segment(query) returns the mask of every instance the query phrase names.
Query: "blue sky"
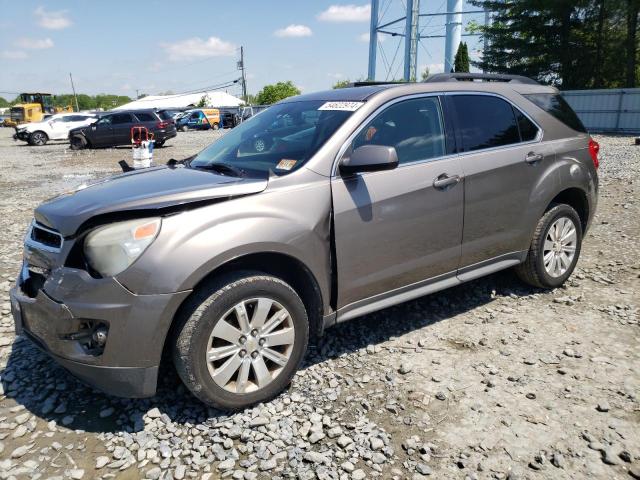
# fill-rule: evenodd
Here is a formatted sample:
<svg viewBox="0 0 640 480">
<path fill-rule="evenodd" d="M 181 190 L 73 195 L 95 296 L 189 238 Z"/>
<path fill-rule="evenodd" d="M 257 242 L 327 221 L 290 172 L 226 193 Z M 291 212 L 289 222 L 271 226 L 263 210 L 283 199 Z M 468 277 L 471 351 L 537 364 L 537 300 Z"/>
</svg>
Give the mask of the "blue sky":
<svg viewBox="0 0 640 480">
<path fill-rule="evenodd" d="M 330 88 L 337 80 L 366 78 L 368 55 L 369 1 L 311 0 L 250 0 L 230 2 L 161 0 L 147 3 L 120 1 L 60 0 L 56 1 L 0 0 L 0 96 L 12 98 L 11 92 L 31 91 L 70 92 L 69 72 L 73 73 L 77 91 L 90 94 L 109 93 L 135 96 L 136 92 L 154 94 L 170 90 L 177 93 L 219 84 L 239 77 L 236 67 L 240 45 L 244 45 L 249 93 L 255 93 L 265 84 L 291 79 L 301 90 L 308 92 Z M 418 60 L 419 70 L 428 64 L 432 74 L 442 70 L 444 39 L 428 39 L 421 42 Z M 402 16 L 402 0 L 379 0 L 384 22 Z M 428 17 L 420 20 L 424 35 L 444 34 L 445 17 Z M 381 45 L 388 63 L 393 59 L 400 38 L 385 36 Z M 446 0 L 423 0 L 422 13 L 444 12 Z M 391 77 L 402 75 L 402 47 L 401 42 Z M 472 53 L 481 47 L 475 37 L 465 37 Z M 380 55 L 377 74 L 379 80 L 385 79 L 387 73 Z M 465 21 L 474 18 L 480 22 L 485 18 L 481 15 L 465 15 Z M 231 86 L 228 93 L 239 94 L 239 87 Z"/>
</svg>

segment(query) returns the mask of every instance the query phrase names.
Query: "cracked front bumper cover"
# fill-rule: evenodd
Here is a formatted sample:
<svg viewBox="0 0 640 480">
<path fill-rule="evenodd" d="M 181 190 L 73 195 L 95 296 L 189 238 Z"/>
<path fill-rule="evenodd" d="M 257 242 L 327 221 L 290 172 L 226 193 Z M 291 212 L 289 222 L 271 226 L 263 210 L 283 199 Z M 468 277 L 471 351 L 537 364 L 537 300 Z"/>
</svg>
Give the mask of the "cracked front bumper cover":
<svg viewBox="0 0 640 480">
<path fill-rule="evenodd" d="M 80 380 L 109 394 L 126 397 L 146 397 L 155 394 L 159 367 L 166 334 L 177 309 L 189 292 L 159 295 L 135 295 L 126 289 L 114 279 L 95 279 L 82 270 L 60 268 L 53 271 L 42 288 L 30 296 L 21 288 L 24 272 L 20 277 L 17 284 L 10 292 L 11 306 L 17 334 L 23 334 Z M 97 354 L 86 349 L 80 341 L 70 337 L 70 333 L 77 332 L 83 322 L 92 322 L 108 325 L 108 335 L 104 350 Z"/>
</svg>

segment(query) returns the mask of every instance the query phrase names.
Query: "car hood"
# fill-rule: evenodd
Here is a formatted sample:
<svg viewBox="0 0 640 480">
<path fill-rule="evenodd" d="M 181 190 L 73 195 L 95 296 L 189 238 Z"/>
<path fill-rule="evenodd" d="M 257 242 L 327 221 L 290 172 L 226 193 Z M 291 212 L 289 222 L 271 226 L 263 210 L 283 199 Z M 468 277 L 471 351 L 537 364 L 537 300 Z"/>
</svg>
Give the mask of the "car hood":
<svg viewBox="0 0 640 480">
<path fill-rule="evenodd" d="M 73 236 L 84 224 L 91 225 L 112 219 L 111 214 L 122 213 L 125 218 L 141 215 L 152 215 L 176 208 L 187 207 L 231 199 L 235 197 L 258 193 L 264 190 L 268 183 L 268 179 L 244 178 L 220 175 L 209 171 L 187 168 L 156 167 L 151 169 L 139 170 L 110 177 L 53 198 L 42 203 L 35 211 L 35 219 L 40 223 L 61 233 L 64 237 Z M 107 215 L 103 221 L 96 217 Z"/>
</svg>

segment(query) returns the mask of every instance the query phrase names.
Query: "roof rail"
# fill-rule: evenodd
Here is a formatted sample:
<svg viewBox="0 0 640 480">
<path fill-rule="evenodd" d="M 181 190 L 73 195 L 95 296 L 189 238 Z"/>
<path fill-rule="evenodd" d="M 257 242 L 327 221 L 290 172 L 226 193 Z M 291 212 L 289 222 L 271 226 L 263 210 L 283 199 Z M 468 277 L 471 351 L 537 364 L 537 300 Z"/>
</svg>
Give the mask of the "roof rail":
<svg viewBox="0 0 640 480">
<path fill-rule="evenodd" d="M 490 82 L 491 81 L 525 84 L 540 85 L 537 81 L 527 77 L 519 75 L 503 74 L 473 73 L 439 73 L 430 76 L 423 82 L 427 83 L 461 81 L 472 81 L 477 80 Z"/>
<path fill-rule="evenodd" d="M 365 86 L 386 85 L 403 84 L 409 82 L 401 81 L 370 81 L 366 80 L 364 81 L 355 81 L 348 84 L 349 87 L 361 87 Z"/>
</svg>

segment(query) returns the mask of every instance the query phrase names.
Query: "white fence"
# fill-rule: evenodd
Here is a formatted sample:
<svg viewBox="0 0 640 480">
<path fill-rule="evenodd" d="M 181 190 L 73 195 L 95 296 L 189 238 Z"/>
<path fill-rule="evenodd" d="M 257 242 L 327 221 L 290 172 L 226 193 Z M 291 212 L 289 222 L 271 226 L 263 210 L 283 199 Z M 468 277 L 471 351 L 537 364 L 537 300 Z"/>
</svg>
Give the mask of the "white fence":
<svg viewBox="0 0 640 480">
<path fill-rule="evenodd" d="M 588 131 L 598 133 L 636 134 L 640 133 L 640 88 L 623 89 L 573 90 L 560 92 L 581 119 Z"/>
</svg>

